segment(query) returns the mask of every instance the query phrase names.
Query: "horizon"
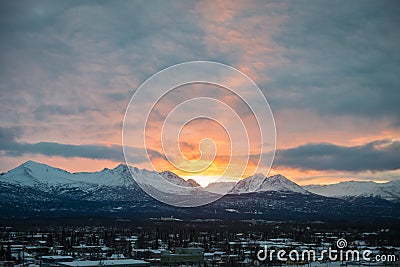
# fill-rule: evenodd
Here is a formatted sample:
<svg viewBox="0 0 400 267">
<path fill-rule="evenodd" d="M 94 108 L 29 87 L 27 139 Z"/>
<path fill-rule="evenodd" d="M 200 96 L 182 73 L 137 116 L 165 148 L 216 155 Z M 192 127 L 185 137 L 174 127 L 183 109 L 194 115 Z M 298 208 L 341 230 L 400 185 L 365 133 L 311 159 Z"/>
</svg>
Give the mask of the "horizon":
<svg viewBox="0 0 400 267">
<path fill-rule="evenodd" d="M 266 175 L 264 174 L 257 173 L 253 175 L 261 174 L 267 179 L 276 175 L 280 175 L 289 180 L 303 187 L 306 186 L 319 185 L 323 186 L 324 185 L 332 185 L 340 183 L 349 182 L 372 182 L 378 184 L 383 184 L 388 183 L 393 181 L 385 181 L 377 180 L 379 181 L 369 180 L 347 180 L 338 182 L 318 184 L 315 183 L 311 184 L 302 184 L 298 183 L 285 175 L 281 173 L 269 174 Z M 12 168 L 6 171 L 1 173 L 2 174 L 6 173 L 23 165 L 29 162 L 32 162 L 36 164 L 45 165 L 52 168 L 62 170 L 72 174 L 87 173 L 92 173 L 99 172 L 103 171 L 107 169 L 111 170 L 115 169 L 121 165 L 128 166 L 128 164 L 124 163 L 120 163 L 114 167 L 111 168 L 107 167 L 100 169 L 92 171 L 84 171 L 72 172 L 59 167 L 47 164 L 42 162 L 38 162 L 33 160 L 29 160 L 24 162 L 23 162 Z M 233 181 L 228 179 L 219 181 L 209 182 L 207 183 L 202 180 L 197 180 L 203 177 L 194 177 L 190 176 L 188 177 L 184 177 L 180 176 L 172 171 L 166 170 L 161 171 L 156 171 L 159 172 L 168 171 L 173 173 L 186 181 L 191 179 L 198 183 L 202 188 L 204 188 L 211 184 L 216 183 L 231 182 L 235 183 L 248 178 L 252 176 L 244 177 L 236 181 Z M 144 168 L 138 168 L 146 170 L 151 171 Z M 135 167 L 137 166 L 129 165 L 131 167 Z"/>
<path fill-rule="evenodd" d="M 397 1 L 381 2 L 352 1 L 341 4 L 315 1 L 308 4 L 289 1 L 272 2 L 266 1 L 234 2 L 215 1 L 161 2 L 57 2 L 35 1 L 30 3 L 5 1 L 0 3 L 1 40 L 0 103 L 0 172 L 6 171 L 20 163 L 30 159 L 73 172 L 88 172 L 112 167 L 124 160 L 122 133 L 128 104 L 143 83 L 155 74 L 177 64 L 201 60 L 221 63 L 236 69 L 259 86 L 257 93 L 236 94 L 226 88 L 248 89 L 239 78 L 208 70 L 214 78 L 224 80 L 224 87 L 205 83 L 187 84 L 174 88 L 153 103 L 153 94 L 146 92 L 136 108 L 140 110 L 141 105 L 154 104 L 148 117 L 134 116 L 127 118 L 146 123 L 145 127 L 131 127 L 129 148 L 133 151 L 133 161 L 138 167 L 156 171 L 169 170 L 182 177 L 223 177 L 228 168 L 230 178 L 251 176 L 254 172 L 283 173 L 299 184 L 329 184 L 351 180 L 379 181 L 400 181 L 400 92 L 398 43 L 400 39 L 397 23 L 400 6 Z M 273 113 L 272 119 L 259 121 L 253 108 L 244 97 L 253 97 L 264 109 Z M 207 105 L 195 105 L 187 101 L 207 97 L 214 100 Z M 163 132 L 164 124 L 176 110 L 181 111 Z M 256 157 L 270 158 L 276 153 L 270 170 L 268 160 L 259 163 Z M 260 126 L 272 125 L 269 136 L 260 132 Z M 194 107 L 187 110 L 178 109 L 185 103 Z M 204 117 L 186 118 L 198 111 Z M 230 108 L 240 120 L 233 121 Z M 178 140 L 173 139 L 174 131 L 179 132 Z M 268 102 L 261 102 L 260 92 Z M 169 80 L 159 86 L 169 85 Z M 239 131 L 243 125 L 246 132 Z"/>
</svg>

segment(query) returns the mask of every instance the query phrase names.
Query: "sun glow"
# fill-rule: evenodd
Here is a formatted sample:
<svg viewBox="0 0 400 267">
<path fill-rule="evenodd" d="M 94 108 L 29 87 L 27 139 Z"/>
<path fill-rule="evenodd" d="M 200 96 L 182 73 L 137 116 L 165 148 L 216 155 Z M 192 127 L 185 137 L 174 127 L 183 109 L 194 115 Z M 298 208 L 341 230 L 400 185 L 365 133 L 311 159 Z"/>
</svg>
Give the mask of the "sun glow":
<svg viewBox="0 0 400 267">
<path fill-rule="evenodd" d="M 219 177 L 217 176 L 190 176 L 188 177 L 181 177 L 184 178 L 186 180 L 191 179 L 197 182 L 200 186 L 204 188 L 208 185 L 215 182 L 219 181 Z"/>
</svg>

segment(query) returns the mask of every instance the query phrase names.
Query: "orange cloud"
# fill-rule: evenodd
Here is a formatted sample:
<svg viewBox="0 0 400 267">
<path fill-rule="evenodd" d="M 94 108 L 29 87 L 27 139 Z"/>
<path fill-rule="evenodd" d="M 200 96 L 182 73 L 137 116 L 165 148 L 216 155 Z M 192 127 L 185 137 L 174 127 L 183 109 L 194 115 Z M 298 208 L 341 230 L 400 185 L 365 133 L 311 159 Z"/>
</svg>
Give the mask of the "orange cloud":
<svg viewBox="0 0 400 267">
<path fill-rule="evenodd" d="M 281 54 L 283 49 L 273 40 L 272 36 L 280 31 L 281 24 L 288 18 L 280 12 L 287 7 L 284 3 L 274 3 L 245 1 L 202 1 L 197 4 L 197 10 L 200 10 L 201 16 L 199 24 L 205 31 L 204 43 L 208 48 L 210 55 L 224 55 L 236 63 L 236 67 L 251 77 L 252 79 L 259 80 L 261 72 L 263 74 L 262 80 L 266 80 L 265 71 L 269 66 L 279 64 L 282 60 Z M 265 10 L 270 11 L 265 14 Z M 264 7 L 260 8 L 261 3 Z"/>
<path fill-rule="evenodd" d="M 152 159 L 153 166 L 157 171 L 170 170 L 184 177 L 195 176 L 221 176 L 241 178 L 254 174 L 258 161 L 248 158 L 249 154 L 260 154 L 262 147 L 261 136 L 258 123 L 251 110 L 240 97 L 225 89 L 217 86 L 204 84 L 193 84 L 180 87 L 164 96 L 154 107 L 148 119 L 145 134 L 147 148 L 157 151 L 168 156 L 171 163 L 164 159 Z M 214 119 L 199 118 L 191 121 L 186 124 L 180 124 L 180 114 L 174 115 L 178 118 L 173 119 L 171 123 L 176 124 L 174 129 L 181 127 L 180 132 L 172 136 L 165 124 L 168 115 L 172 115 L 173 109 L 187 100 L 205 96 L 215 99 L 229 106 L 236 114 L 237 118 L 233 118 L 232 114 L 228 114 L 229 109 L 217 106 L 203 107 L 192 107 L 201 116 L 206 109 L 214 115 Z M 213 144 L 204 142 L 205 139 L 212 140 Z M 215 158 L 211 158 L 215 152 Z M 163 136 L 166 132 L 167 137 Z"/>
</svg>

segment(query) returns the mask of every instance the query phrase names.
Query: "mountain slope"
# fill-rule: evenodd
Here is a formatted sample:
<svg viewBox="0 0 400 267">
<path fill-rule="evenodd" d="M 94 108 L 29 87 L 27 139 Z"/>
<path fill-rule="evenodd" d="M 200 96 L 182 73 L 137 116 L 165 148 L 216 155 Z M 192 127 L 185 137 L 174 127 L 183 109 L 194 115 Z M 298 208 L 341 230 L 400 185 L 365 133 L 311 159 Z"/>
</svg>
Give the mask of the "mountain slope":
<svg viewBox="0 0 400 267">
<path fill-rule="evenodd" d="M 72 173 L 40 163 L 29 161 L 9 171 L 0 175 L 0 196 L 3 200 L 10 199 L 15 199 L 15 195 L 24 191 L 28 192 L 27 198 L 41 200 L 79 199 L 86 200 L 132 200 L 139 201 L 150 198 L 143 191 L 132 177 L 132 175 L 143 180 L 151 181 L 148 183 L 156 189 L 158 184 L 164 185 L 167 184 L 166 190 L 171 193 L 175 193 L 182 188 L 193 188 L 195 191 L 199 185 L 193 180 L 186 181 L 171 172 L 167 172 L 159 173 L 133 167 L 128 168 L 126 164 L 121 164 L 113 169 L 106 168 L 98 172 L 86 172 Z M 166 178 L 163 182 L 161 177 Z M 174 184 L 179 186 L 177 189 Z"/>
<path fill-rule="evenodd" d="M 312 185 L 304 186 L 305 189 L 313 193 L 324 196 L 331 197 L 337 197 L 341 198 L 346 197 L 377 197 L 389 200 L 393 200 L 400 199 L 400 181 L 394 181 L 382 184 L 368 181 L 347 181 L 335 184 L 325 185 Z"/>
<path fill-rule="evenodd" d="M 158 185 L 167 185 L 167 192 L 176 193 L 182 188 L 192 188 L 195 192 L 204 190 L 193 179 L 185 180 L 173 173 L 168 171 L 158 173 L 133 167 L 128 168 L 124 163 L 113 169 L 106 168 L 101 171 L 72 173 L 43 164 L 32 161 L 28 161 L 13 169 L 0 175 L 0 182 L 3 187 L 1 193 L 3 197 L 10 194 L 5 188 L 10 187 L 15 188 L 28 187 L 36 189 L 28 192 L 38 192 L 57 193 L 61 196 L 73 195 L 95 199 L 97 195 L 101 197 L 110 198 L 111 195 L 102 196 L 108 191 L 118 188 L 126 188 L 133 192 L 144 194 L 130 174 L 145 181 L 156 189 Z M 373 182 L 357 181 L 350 181 L 327 185 L 311 185 L 302 187 L 281 175 L 275 175 L 267 178 L 259 173 L 235 183 L 220 182 L 209 184 L 204 191 L 220 194 L 242 194 L 271 191 L 307 194 L 312 193 L 328 197 L 376 197 L 391 200 L 400 200 L 400 181 L 394 181 L 382 184 Z M 160 175 L 166 180 L 160 182 Z M 179 185 L 178 189 L 173 185 Z"/>
<path fill-rule="evenodd" d="M 68 185 L 73 186 L 83 186 L 87 185 L 94 186 L 129 186 L 136 185 L 136 183 L 128 169 L 127 165 L 121 164 L 113 169 L 106 168 L 98 172 L 84 172 L 72 173 L 40 163 L 32 161 L 28 161 L 0 176 L 0 181 L 8 183 L 26 186 L 64 186 Z M 199 187 L 199 185 L 192 179 L 185 180 L 173 173 L 168 171 L 158 173 L 153 171 L 141 170 L 131 166 L 131 171 L 133 175 L 140 175 L 145 176 L 154 175 L 158 180 L 160 175 L 167 181 L 173 184 L 185 187 Z"/>
<path fill-rule="evenodd" d="M 61 186 L 91 186 L 95 185 L 100 186 L 126 186 L 134 184 L 134 180 L 132 179 L 126 166 L 122 164 L 111 170 L 106 168 L 99 172 L 90 172 L 70 173 L 66 171 L 43 164 L 32 161 L 28 161 L 0 176 L 0 181 L 27 186 Z"/>
<path fill-rule="evenodd" d="M 255 175 L 251 176 L 239 181 L 232 189 L 229 193 L 234 194 L 239 194 L 255 192 L 266 192 L 268 191 L 287 192 L 306 194 L 310 193 L 292 181 L 283 176 L 279 174 L 267 178 L 259 173 Z"/>
<path fill-rule="evenodd" d="M 255 174 L 255 175 L 245 178 L 237 182 L 237 184 L 231 189 L 229 193 L 232 194 L 239 194 L 255 192 L 257 191 L 262 183 L 266 179 L 264 175 L 260 174 Z"/>
<path fill-rule="evenodd" d="M 191 201 L 207 191 L 201 189 L 195 181 L 185 180 L 170 172 L 159 173 L 127 166 L 122 164 L 113 169 L 104 169 L 98 172 L 86 173 L 71 173 L 42 164 L 29 161 L 10 171 L 0 175 L 0 217 L 11 216 L 71 216 L 92 214 L 110 216 L 128 216 L 136 218 L 147 218 L 163 216 L 178 216 L 196 218 L 212 218 L 216 217 L 229 218 L 233 216 L 239 218 L 262 218 L 266 219 L 289 218 L 293 219 L 304 218 L 347 218 L 364 216 L 378 218 L 400 218 L 400 203 L 392 202 L 379 198 L 369 197 L 342 199 L 321 196 L 309 193 L 293 182 L 280 175 L 266 178 L 262 175 L 255 175 L 244 179 L 235 184 L 227 184 L 221 183 L 211 184 L 207 189 L 235 188 L 230 193 L 214 202 L 200 207 L 183 209 L 164 204 L 147 195 L 132 177 L 131 173 L 139 181 L 150 182 L 149 186 L 156 188 L 163 183 L 170 185 L 171 195 L 179 198 L 181 192 L 190 193 L 184 197 Z M 395 196 L 399 191 L 398 182 L 391 182 L 380 188 L 383 193 Z M 160 180 L 160 175 L 166 179 Z M 177 188 L 172 183 L 180 185 Z"/>
<path fill-rule="evenodd" d="M 304 194 L 309 194 L 309 192 L 297 184 L 283 176 L 279 174 L 266 178 L 258 189 L 257 191 L 262 192 L 269 191 L 288 192 L 292 192 Z"/>
<path fill-rule="evenodd" d="M 235 182 L 215 182 L 207 185 L 204 189 L 207 191 L 214 193 L 221 194 L 225 194 L 229 192 L 236 184 Z"/>
<path fill-rule="evenodd" d="M 169 171 L 166 171 L 158 173 L 162 176 L 168 181 L 173 184 L 185 187 L 200 187 L 200 185 L 192 179 L 185 180 L 180 177 L 174 173 Z"/>
</svg>

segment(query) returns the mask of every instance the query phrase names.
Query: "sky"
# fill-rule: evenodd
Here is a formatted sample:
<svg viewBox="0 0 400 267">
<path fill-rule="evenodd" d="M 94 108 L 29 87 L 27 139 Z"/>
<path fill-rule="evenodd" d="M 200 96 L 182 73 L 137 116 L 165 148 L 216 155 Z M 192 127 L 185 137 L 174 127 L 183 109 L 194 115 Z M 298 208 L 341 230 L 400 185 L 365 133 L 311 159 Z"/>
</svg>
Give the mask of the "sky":
<svg viewBox="0 0 400 267">
<path fill-rule="evenodd" d="M 124 161 L 121 145 L 122 125 L 126 108 L 136 89 L 153 74 L 167 67 L 188 61 L 207 60 L 229 65 L 241 71 L 255 82 L 269 102 L 276 123 L 276 155 L 269 175 L 279 173 L 300 184 L 331 183 L 349 180 L 369 180 L 381 182 L 400 179 L 400 54 L 397 50 L 400 46 L 400 5 L 398 1 L 149 1 L 0 1 L 0 172 L 5 172 L 28 160 L 38 161 L 73 172 L 101 170 L 106 167 L 112 168 Z M 203 137 L 212 136 L 221 153 L 205 175 L 214 176 L 227 164 L 229 135 L 214 121 L 203 122 L 185 130 L 180 148 L 187 159 L 196 159 L 201 156 L 198 145 Z M 158 143 L 150 141 L 149 153 L 158 169 L 169 169 L 184 175 L 167 163 Z M 207 90 L 193 86 L 181 94 L 187 99 Z M 149 159 L 137 156 L 135 166 L 146 168 Z M 168 98 L 158 110 L 168 110 Z M 214 88 L 211 92 L 215 94 L 225 94 Z M 254 169 L 251 164 L 246 174 L 250 174 Z M 148 134 L 155 138 L 157 130 Z M 170 97 L 177 101 L 179 94 Z"/>
</svg>

